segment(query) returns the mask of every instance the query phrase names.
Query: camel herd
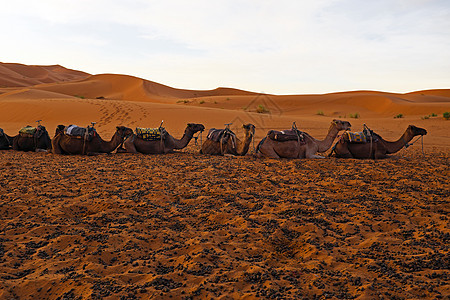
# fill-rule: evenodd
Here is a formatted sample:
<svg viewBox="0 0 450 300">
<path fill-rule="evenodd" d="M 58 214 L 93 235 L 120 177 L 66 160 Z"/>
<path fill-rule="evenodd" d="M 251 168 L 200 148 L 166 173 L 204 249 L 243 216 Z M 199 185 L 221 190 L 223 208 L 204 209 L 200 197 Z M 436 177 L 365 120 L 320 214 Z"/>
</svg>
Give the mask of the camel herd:
<svg viewBox="0 0 450 300">
<path fill-rule="evenodd" d="M 90 131 L 89 135 L 79 136 L 68 135 L 63 124 L 57 127 L 54 137 L 51 139 L 45 127 L 41 125 L 37 125 L 33 134 L 21 133 L 15 136 L 9 136 L 0 127 L 0 150 L 10 149 L 24 151 L 50 151 L 55 154 L 83 154 L 112 153 L 115 149 L 117 153 L 166 154 L 186 147 L 197 132 L 203 132 L 205 128 L 202 124 L 188 123 L 181 139 L 177 139 L 169 134 L 155 140 L 146 140 L 134 133 L 132 129 L 122 126 L 118 126 L 110 141 L 104 141 L 95 130 Z M 345 138 L 345 133 L 339 139 L 337 134 L 341 131 L 349 132 L 351 125 L 348 121 L 332 120 L 325 139 L 317 140 L 307 133 L 300 131 L 294 126 L 291 130 L 279 131 L 271 130 L 259 143 L 255 151 L 255 157 L 280 158 L 325 158 L 316 153 L 323 153 L 333 147 L 330 155 L 334 153 L 336 157 L 345 158 L 374 159 L 383 158 L 402 149 L 416 136 L 422 136 L 428 134 L 425 129 L 410 125 L 397 141 L 386 141 L 379 135 L 369 130 L 357 134 L 365 134 L 364 142 L 356 142 Z M 210 129 L 207 139 L 202 143 L 200 153 L 214 155 L 231 155 L 240 156 L 247 155 L 255 134 L 255 125 L 246 123 L 243 127 L 245 134 L 242 141 L 228 128 L 222 129 Z M 338 138 L 336 145 L 332 143 Z"/>
</svg>

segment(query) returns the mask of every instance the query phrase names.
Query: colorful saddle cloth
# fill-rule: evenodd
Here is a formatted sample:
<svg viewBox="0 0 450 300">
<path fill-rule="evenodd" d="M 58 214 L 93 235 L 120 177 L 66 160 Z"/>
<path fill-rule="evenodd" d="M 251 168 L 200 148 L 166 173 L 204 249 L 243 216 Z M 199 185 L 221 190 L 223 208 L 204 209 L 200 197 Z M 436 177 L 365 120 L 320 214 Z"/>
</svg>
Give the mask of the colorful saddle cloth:
<svg viewBox="0 0 450 300">
<path fill-rule="evenodd" d="M 36 133 L 37 129 L 38 128 L 34 127 L 28 125 L 24 127 L 19 130 L 19 132 L 20 134 L 33 135 Z"/>
<path fill-rule="evenodd" d="M 365 133 L 363 132 L 355 132 L 345 131 L 343 135 L 344 140 L 350 143 L 366 143 L 369 139 L 370 141 L 370 137 L 367 137 Z"/>
<path fill-rule="evenodd" d="M 289 130 L 278 131 L 274 130 L 270 130 L 267 135 L 272 140 L 281 142 L 294 140 L 296 141 L 300 141 L 300 143 L 306 143 L 304 133 L 296 129 L 293 129 Z"/>
<path fill-rule="evenodd" d="M 167 131 L 162 127 L 158 128 L 136 128 L 135 132 L 137 136 L 147 141 L 153 141 L 158 140 L 165 139 L 167 135 Z"/>
<path fill-rule="evenodd" d="M 343 141 L 350 143 L 360 143 L 360 144 L 364 143 L 373 142 L 377 142 L 378 140 L 378 135 L 373 132 L 374 131 L 365 130 L 361 132 L 352 132 L 348 131 L 344 132 L 342 137 Z"/>
<path fill-rule="evenodd" d="M 221 129 L 211 128 L 208 133 L 207 138 L 208 139 L 215 142 L 220 142 L 222 139 L 222 143 L 225 144 L 227 143 L 230 137 L 235 137 L 235 134 L 229 129 Z"/>
</svg>

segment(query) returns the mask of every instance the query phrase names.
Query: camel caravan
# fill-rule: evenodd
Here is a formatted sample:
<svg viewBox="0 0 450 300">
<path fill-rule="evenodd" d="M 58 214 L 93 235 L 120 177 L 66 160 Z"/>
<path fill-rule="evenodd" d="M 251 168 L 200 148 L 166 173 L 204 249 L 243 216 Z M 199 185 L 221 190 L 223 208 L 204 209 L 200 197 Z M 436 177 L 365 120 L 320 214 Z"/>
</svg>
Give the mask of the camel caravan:
<svg viewBox="0 0 450 300">
<path fill-rule="evenodd" d="M 365 125 L 361 132 L 352 132 L 350 122 L 335 119 L 331 123 L 326 136 L 323 140 L 316 139 L 306 132 L 299 130 L 294 122 L 291 129 L 280 131 L 272 130 L 268 131 L 266 136 L 254 147 L 255 126 L 251 124 L 243 124 L 244 136 L 240 140 L 230 128 L 231 123 L 226 124 L 224 129 L 211 128 L 204 142 L 200 140 L 201 154 L 229 156 L 239 156 L 252 155 L 258 158 L 270 158 L 313 159 L 326 157 L 318 155 L 332 149 L 328 156 L 334 156 L 338 158 L 373 159 L 385 158 L 390 154 L 395 153 L 411 145 L 410 141 L 415 137 L 421 138 L 428 133 L 425 129 L 410 125 L 397 141 L 387 141 Z M 0 127 L 0 150 L 9 150 L 47 152 L 55 154 L 73 154 L 86 155 L 117 153 L 168 154 L 187 147 L 191 140 L 195 139 L 196 144 L 205 128 L 202 124 L 188 123 L 182 137 L 178 139 L 169 134 L 163 126 L 163 121 L 158 128 L 136 128 L 135 131 L 125 126 L 117 126 L 115 132 L 109 141 L 103 140 L 97 131 L 94 122 L 85 128 L 74 125 L 58 125 L 52 140 L 39 119 L 36 127 L 26 126 L 20 129 L 17 135 L 13 136 L 8 135 Z M 253 142 L 254 154 L 248 153 Z"/>
</svg>

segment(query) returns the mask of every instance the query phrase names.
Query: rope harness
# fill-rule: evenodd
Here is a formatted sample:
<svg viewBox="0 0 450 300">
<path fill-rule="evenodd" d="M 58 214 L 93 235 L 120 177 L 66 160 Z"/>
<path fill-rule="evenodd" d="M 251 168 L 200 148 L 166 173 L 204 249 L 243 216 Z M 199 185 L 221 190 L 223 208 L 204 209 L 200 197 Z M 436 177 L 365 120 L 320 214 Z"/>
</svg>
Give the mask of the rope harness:
<svg viewBox="0 0 450 300">
<path fill-rule="evenodd" d="M 424 147 L 423 139 L 423 135 L 419 135 L 416 139 L 416 140 L 410 143 L 406 142 L 404 146 L 406 150 L 409 146 L 413 146 L 420 138 L 421 140 L 422 152 L 423 156 L 425 156 Z"/>
</svg>

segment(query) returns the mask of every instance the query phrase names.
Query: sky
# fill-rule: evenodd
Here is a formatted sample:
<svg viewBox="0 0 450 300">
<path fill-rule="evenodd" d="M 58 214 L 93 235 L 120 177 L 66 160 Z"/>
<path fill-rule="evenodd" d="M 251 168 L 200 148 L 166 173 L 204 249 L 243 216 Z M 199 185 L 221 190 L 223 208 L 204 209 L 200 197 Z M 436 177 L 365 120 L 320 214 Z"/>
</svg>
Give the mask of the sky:
<svg viewBox="0 0 450 300">
<path fill-rule="evenodd" d="M 0 0 L 0 61 L 36 65 L 59 65 L 93 74 L 112 73 L 132 75 L 178 88 L 211 90 L 217 87 L 231 87 L 257 92 L 277 94 L 312 94 L 356 90 L 374 90 L 400 93 L 435 88 L 450 88 L 450 1 L 446 0 L 202 0 L 159 0 Z"/>
</svg>

